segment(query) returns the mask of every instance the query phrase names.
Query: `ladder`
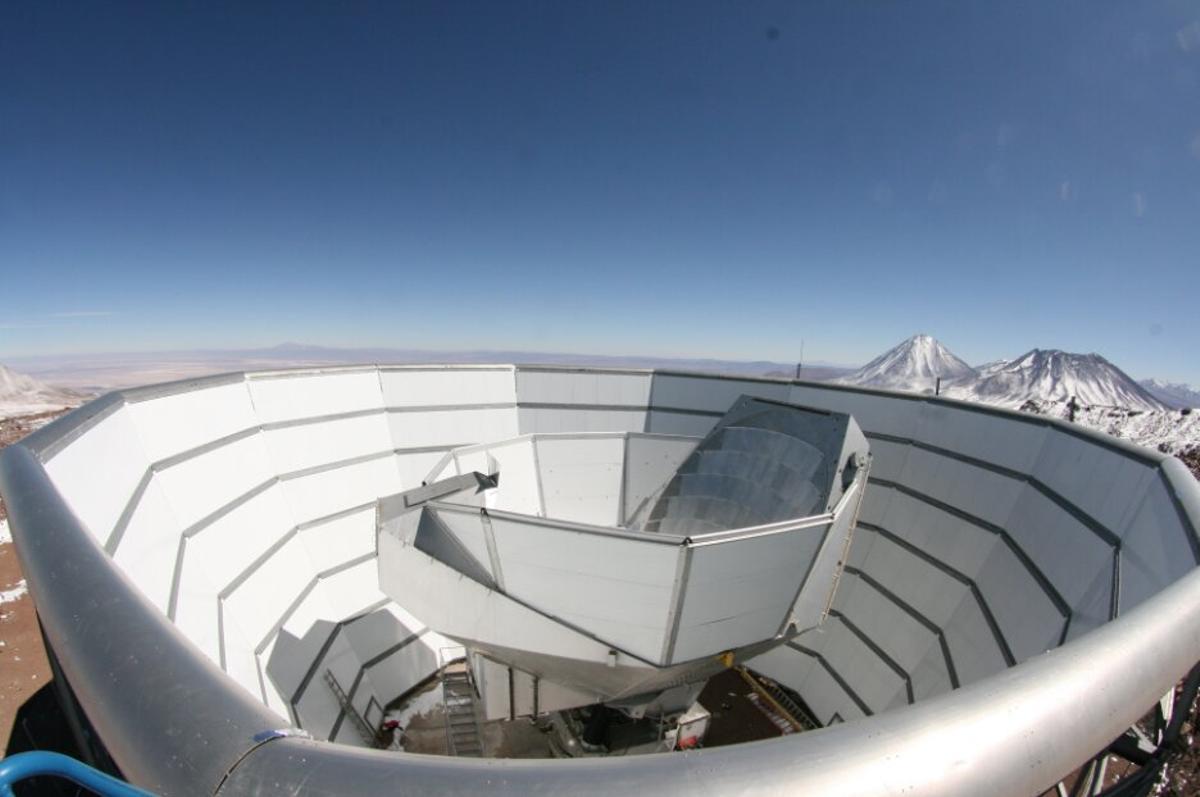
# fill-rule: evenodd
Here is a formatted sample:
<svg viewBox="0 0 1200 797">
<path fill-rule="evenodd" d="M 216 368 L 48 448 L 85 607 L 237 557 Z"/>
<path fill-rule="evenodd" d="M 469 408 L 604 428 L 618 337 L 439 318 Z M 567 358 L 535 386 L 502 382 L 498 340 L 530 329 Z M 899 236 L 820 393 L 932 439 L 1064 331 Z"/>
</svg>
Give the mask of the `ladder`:
<svg viewBox="0 0 1200 797">
<path fill-rule="evenodd" d="M 447 665 L 443 672 L 442 683 L 446 725 L 446 734 L 449 754 L 464 757 L 483 757 L 482 736 L 476 709 L 475 693 L 466 661 L 459 661 Z"/>
<path fill-rule="evenodd" d="M 338 682 L 331 670 L 326 669 L 323 676 L 325 681 L 329 686 L 345 716 L 349 718 L 368 747 L 382 747 L 381 740 L 379 736 L 353 706 L 351 701 Z"/>
<path fill-rule="evenodd" d="M 794 701 L 788 694 L 772 681 L 757 676 L 746 668 L 738 666 L 736 669 L 754 690 L 752 697 L 760 698 L 753 701 L 781 731 L 784 735 L 816 729 L 818 725 L 799 704 Z"/>
</svg>

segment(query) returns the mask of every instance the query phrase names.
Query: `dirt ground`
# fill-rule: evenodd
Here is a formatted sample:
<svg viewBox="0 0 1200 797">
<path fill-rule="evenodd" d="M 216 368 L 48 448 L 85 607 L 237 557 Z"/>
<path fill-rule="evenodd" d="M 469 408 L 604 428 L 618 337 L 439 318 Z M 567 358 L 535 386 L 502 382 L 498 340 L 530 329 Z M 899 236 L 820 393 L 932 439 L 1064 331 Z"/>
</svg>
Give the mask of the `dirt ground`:
<svg viewBox="0 0 1200 797">
<path fill-rule="evenodd" d="M 18 711 L 22 705 L 50 680 L 50 668 L 43 648 L 32 598 L 27 592 L 14 601 L 0 603 L 0 751 L 7 751 Z M 59 416 L 63 411 L 0 420 L 0 448 L 7 446 Z M 12 542 L 0 543 L 0 592 L 16 588 L 24 581 Z M 0 498 L 0 520 L 7 521 L 7 509 Z"/>
</svg>

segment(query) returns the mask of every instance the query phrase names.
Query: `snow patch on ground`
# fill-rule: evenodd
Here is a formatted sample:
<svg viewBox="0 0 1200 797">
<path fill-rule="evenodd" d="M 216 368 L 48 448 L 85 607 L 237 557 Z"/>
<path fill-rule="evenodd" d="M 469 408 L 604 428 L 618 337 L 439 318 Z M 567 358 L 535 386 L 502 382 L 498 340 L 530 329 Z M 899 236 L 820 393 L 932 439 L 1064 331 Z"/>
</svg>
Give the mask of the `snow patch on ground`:
<svg viewBox="0 0 1200 797">
<path fill-rule="evenodd" d="M 28 593 L 27 583 L 25 579 L 21 579 L 14 587 L 4 590 L 0 590 L 0 605 L 14 602 L 18 600 Z"/>
<path fill-rule="evenodd" d="M 13 540 L 7 520 L 0 520 L 0 545 L 11 544 Z"/>
<path fill-rule="evenodd" d="M 17 403 L 0 402 L 0 420 L 29 415 L 39 414 L 59 411 L 76 406 L 78 403 L 66 404 L 39 404 Z"/>
<path fill-rule="evenodd" d="M 1200 446 L 1200 411 L 1185 413 L 1178 410 L 1142 411 L 1110 406 L 1077 406 L 1074 413 L 1074 423 L 1166 453 L 1175 454 Z M 1030 401 L 1022 409 L 1039 414 L 1070 420 L 1071 411 L 1068 402 Z"/>
</svg>

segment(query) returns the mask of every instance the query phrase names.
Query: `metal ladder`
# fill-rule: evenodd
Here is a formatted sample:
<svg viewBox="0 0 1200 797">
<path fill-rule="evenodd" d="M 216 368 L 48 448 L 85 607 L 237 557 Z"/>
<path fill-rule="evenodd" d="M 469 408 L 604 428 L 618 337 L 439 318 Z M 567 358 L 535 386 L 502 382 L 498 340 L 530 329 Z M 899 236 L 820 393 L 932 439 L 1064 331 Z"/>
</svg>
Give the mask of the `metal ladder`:
<svg viewBox="0 0 1200 797">
<path fill-rule="evenodd" d="M 463 757 L 483 757 L 482 735 L 476 708 L 475 693 L 468 666 L 464 660 L 448 664 L 443 671 L 442 683 L 445 712 L 447 741 L 450 754 Z"/>
<path fill-rule="evenodd" d="M 344 715 L 349 718 L 368 747 L 382 747 L 379 735 L 375 732 L 362 716 L 355 708 L 331 671 L 326 669 L 323 677 L 333 693 Z"/>
<path fill-rule="evenodd" d="M 754 701 L 769 719 L 780 728 L 784 735 L 816 729 L 818 726 L 801 706 L 773 682 L 757 676 L 744 667 L 736 667 L 740 674 L 754 690 L 755 694 L 762 698 L 762 702 Z"/>
</svg>

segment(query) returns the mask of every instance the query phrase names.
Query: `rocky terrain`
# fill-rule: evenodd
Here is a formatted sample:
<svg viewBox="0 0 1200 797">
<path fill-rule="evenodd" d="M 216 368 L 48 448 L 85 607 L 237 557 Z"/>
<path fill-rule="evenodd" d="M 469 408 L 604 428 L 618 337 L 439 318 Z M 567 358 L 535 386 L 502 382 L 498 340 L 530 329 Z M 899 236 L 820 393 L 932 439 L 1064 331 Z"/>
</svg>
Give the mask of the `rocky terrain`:
<svg viewBox="0 0 1200 797">
<path fill-rule="evenodd" d="M 51 386 L 32 377 L 0 364 L 0 418 L 26 415 L 57 411 L 81 404 L 88 396 L 75 391 Z"/>
<path fill-rule="evenodd" d="M 7 749 L 18 710 L 52 677 L 43 648 L 35 610 L 21 571 L 7 523 L 7 509 L 0 497 L 0 757 Z M 17 441 L 65 412 L 60 409 L 17 417 L 0 418 L 0 449 Z"/>
</svg>

